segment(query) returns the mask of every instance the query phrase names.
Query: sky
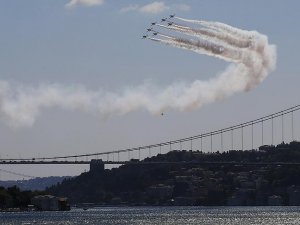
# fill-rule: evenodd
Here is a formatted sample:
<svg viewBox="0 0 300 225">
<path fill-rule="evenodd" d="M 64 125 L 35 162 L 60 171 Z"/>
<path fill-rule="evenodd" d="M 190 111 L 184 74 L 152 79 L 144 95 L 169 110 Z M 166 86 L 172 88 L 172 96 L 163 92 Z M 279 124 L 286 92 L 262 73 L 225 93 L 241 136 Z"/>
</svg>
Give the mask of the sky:
<svg viewBox="0 0 300 225">
<path fill-rule="evenodd" d="M 195 80 L 209 80 L 225 70 L 229 63 L 223 60 L 171 47 L 141 39 L 151 22 L 157 21 L 173 13 L 184 18 L 223 22 L 242 29 L 255 30 L 268 36 L 269 42 L 277 46 L 277 62 L 276 67 L 263 82 L 251 91 L 238 93 L 228 98 L 208 104 L 194 110 L 180 111 L 171 109 L 164 112 L 164 116 L 154 115 L 142 108 L 122 115 L 103 116 L 97 113 L 54 106 L 42 109 L 31 122 L 21 126 L 15 126 L 14 122 L 1 115 L 0 126 L 1 147 L 0 158 L 41 157 L 102 152 L 144 145 L 186 137 L 244 122 L 299 104 L 299 71 L 300 31 L 298 27 L 300 2 L 296 0 L 248 1 L 230 0 L 226 1 L 210 0 L 174 0 L 170 1 L 134 0 L 121 1 L 105 0 L 29 0 L 25 1 L 11 0 L 0 0 L 0 81 L 15 87 L 31 89 L 52 85 L 72 89 L 78 87 L 90 91 L 106 91 L 114 93 L 121 93 L 125 90 L 133 90 L 137 87 L 148 82 L 162 88 L 177 82 L 191 83 Z M 86 166 L 2 166 L 0 168 L 35 176 L 66 175 L 76 175 L 89 168 Z M 19 177 L 0 172 L 0 180 L 21 179 Z M 300 128 L 296 128 L 296 136 L 300 138 Z M 246 138 L 246 147 L 250 141 Z M 279 142 L 280 133 L 276 136 Z"/>
</svg>

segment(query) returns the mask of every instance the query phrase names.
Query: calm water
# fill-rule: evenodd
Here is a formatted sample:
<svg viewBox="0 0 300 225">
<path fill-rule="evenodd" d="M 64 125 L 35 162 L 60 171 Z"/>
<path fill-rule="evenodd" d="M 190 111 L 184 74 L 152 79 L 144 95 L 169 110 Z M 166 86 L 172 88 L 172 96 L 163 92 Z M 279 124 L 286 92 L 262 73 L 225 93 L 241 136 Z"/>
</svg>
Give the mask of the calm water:
<svg viewBox="0 0 300 225">
<path fill-rule="evenodd" d="M 164 225 L 175 224 L 181 225 L 192 224 L 199 224 L 203 225 L 212 224 L 233 225 L 260 224 L 269 225 L 300 224 L 300 207 L 123 207 L 121 208 L 117 207 L 115 208 L 98 208 L 90 209 L 86 211 L 78 209 L 72 210 L 68 212 L 31 212 L 9 213 L 0 213 L 0 224 L 10 225 L 41 224 L 53 224 L 57 225 L 74 224 L 106 224 L 111 225 L 134 224 Z"/>
</svg>

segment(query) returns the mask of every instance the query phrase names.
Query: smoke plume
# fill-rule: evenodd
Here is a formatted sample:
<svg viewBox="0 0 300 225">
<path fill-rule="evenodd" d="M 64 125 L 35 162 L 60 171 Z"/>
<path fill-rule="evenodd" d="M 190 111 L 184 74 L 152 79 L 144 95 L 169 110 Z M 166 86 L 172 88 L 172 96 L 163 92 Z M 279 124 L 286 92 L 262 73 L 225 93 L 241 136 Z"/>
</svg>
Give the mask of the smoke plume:
<svg viewBox="0 0 300 225">
<path fill-rule="evenodd" d="M 55 84 L 42 84 L 37 87 L 32 87 L 19 85 L 13 85 L 5 81 L 0 81 L 0 118 L 13 127 L 32 126 L 42 110 L 52 107 L 58 107 L 68 110 L 77 110 L 105 116 L 125 114 L 135 110 L 144 109 L 153 114 L 159 114 L 167 110 L 176 110 L 183 111 L 196 109 L 206 104 L 221 100 L 239 92 L 248 91 L 260 84 L 275 67 L 276 61 L 276 46 L 268 44 L 268 37 L 255 31 L 247 31 L 232 27 L 223 23 L 203 21 L 189 20 L 177 17 L 176 19 L 202 26 L 197 28 L 175 24 L 170 26 L 158 25 L 161 29 L 170 30 L 191 36 L 195 39 L 189 39 L 169 34 L 157 33 L 162 39 L 155 37 L 148 37 L 150 40 L 172 46 L 219 58 L 230 62 L 229 66 L 219 75 L 206 81 L 196 80 L 191 83 L 174 83 L 166 87 L 162 88 L 146 83 L 139 86 L 125 89 L 119 93 L 107 92 L 103 90 L 95 91 L 88 90 L 82 86 L 71 86 L 67 87 Z"/>
</svg>

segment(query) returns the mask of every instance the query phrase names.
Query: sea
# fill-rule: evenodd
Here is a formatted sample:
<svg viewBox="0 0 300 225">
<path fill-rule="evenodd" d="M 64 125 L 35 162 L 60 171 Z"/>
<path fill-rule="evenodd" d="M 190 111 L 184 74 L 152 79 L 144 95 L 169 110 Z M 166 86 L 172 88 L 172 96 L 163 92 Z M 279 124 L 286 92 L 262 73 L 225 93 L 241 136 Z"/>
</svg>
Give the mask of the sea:
<svg viewBox="0 0 300 225">
<path fill-rule="evenodd" d="M 205 225 L 260 225 L 285 225 L 300 224 L 300 207 L 101 207 L 85 210 L 78 208 L 63 212 L 0 212 L 0 225 L 27 225 L 31 224 L 52 225 L 70 225 L 74 224 L 82 225 L 86 224 L 93 225 L 97 225 L 101 224 L 108 225 L 142 225 L 146 224 L 153 225 L 192 225 L 196 224 Z"/>
</svg>

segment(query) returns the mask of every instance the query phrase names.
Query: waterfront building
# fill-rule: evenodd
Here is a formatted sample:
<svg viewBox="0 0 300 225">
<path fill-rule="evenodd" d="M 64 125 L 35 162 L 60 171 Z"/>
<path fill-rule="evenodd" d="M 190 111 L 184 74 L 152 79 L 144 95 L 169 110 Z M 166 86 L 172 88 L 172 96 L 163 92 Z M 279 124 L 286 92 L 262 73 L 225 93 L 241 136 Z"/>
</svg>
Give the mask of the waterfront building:
<svg viewBox="0 0 300 225">
<path fill-rule="evenodd" d="M 33 197 L 31 200 L 32 205 L 38 210 L 45 211 L 62 211 L 69 210 L 70 208 L 69 204 L 67 202 L 67 198 L 63 198 L 57 197 L 50 195 L 40 195 Z"/>
</svg>

